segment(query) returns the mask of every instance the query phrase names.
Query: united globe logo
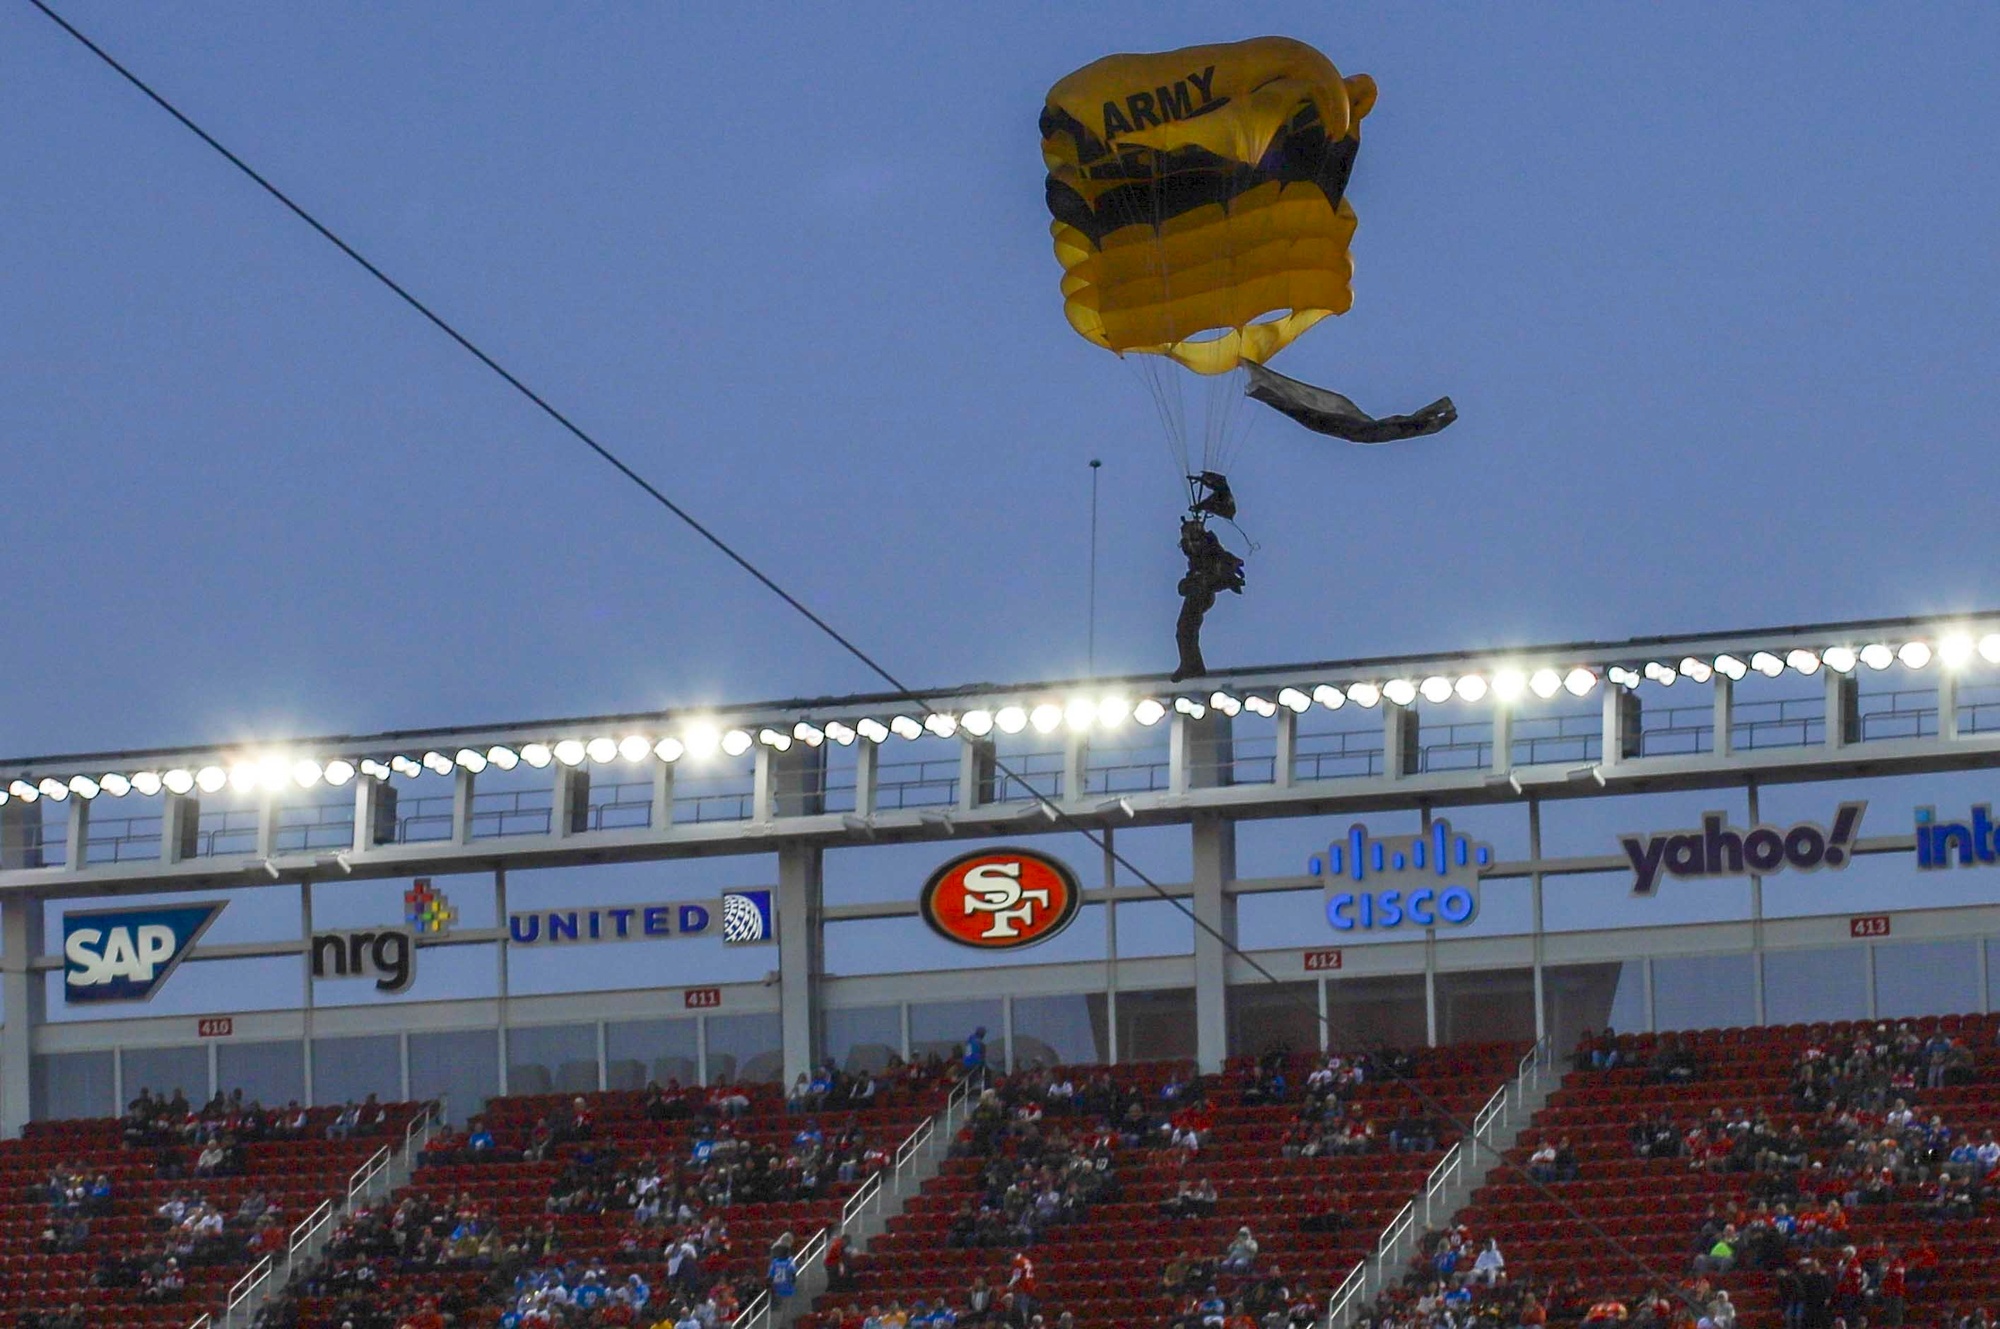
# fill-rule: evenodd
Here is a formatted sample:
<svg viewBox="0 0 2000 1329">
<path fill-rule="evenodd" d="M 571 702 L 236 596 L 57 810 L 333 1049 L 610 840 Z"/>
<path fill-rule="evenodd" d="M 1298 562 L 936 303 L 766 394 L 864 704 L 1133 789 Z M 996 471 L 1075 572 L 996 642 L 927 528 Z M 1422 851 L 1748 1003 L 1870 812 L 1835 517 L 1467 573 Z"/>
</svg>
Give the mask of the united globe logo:
<svg viewBox="0 0 2000 1329">
<path fill-rule="evenodd" d="M 723 937 L 725 944 L 745 944 L 769 941 L 773 935 L 771 892 L 767 890 L 727 892 L 722 895 Z"/>
</svg>

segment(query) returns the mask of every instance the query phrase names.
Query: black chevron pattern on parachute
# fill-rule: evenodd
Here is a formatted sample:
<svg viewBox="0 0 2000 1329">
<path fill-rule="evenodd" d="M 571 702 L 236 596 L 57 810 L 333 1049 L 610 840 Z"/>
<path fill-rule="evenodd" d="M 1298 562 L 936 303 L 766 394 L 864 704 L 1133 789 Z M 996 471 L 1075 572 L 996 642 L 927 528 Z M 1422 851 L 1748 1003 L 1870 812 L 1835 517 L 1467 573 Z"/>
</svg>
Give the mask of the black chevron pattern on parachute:
<svg viewBox="0 0 2000 1329">
<path fill-rule="evenodd" d="M 1094 204 L 1051 173 L 1046 182 L 1046 199 L 1050 213 L 1100 244 L 1106 234 L 1141 222 L 1157 229 L 1171 219 L 1204 206 L 1219 204 L 1226 209 L 1239 195 L 1273 181 L 1317 186 L 1331 207 L 1340 205 L 1360 146 L 1356 137 L 1329 140 L 1316 109 L 1306 104 L 1255 167 L 1236 163 L 1196 146 L 1168 152 L 1132 151 L 1114 155 L 1087 127 L 1068 114 L 1045 110 L 1040 121 L 1044 138 L 1066 133 L 1076 141 L 1091 180 L 1126 180 L 1098 195 Z"/>
<path fill-rule="evenodd" d="M 1455 404 L 1445 396 L 1411 414 L 1371 417 L 1346 396 L 1287 377 L 1254 362 L 1244 362 L 1249 379 L 1244 395 L 1268 405 L 1315 432 L 1359 444 L 1381 444 L 1437 433 L 1457 419 Z"/>
</svg>

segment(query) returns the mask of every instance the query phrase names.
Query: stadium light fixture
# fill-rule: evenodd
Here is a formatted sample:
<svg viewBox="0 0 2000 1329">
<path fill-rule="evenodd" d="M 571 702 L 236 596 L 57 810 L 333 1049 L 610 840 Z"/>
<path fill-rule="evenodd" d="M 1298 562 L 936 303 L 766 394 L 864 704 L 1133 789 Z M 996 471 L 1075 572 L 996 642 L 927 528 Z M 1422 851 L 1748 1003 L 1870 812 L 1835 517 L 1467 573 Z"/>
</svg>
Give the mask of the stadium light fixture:
<svg viewBox="0 0 2000 1329">
<path fill-rule="evenodd" d="M 1802 648 L 1796 648 L 1787 653 L 1786 662 L 1788 667 L 1803 675 L 1810 676 L 1818 672 L 1822 662 L 1820 656 L 1813 651 Z"/>
<path fill-rule="evenodd" d="M 228 774 L 219 766 L 210 765 L 202 768 L 195 773 L 194 781 L 196 786 L 206 793 L 213 793 L 222 789 L 228 780 Z"/>
<path fill-rule="evenodd" d="M 164 786 L 160 773 L 149 771 L 142 771 L 134 774 L 131 778 L 132 788 L 143 796 L 150 797 L 158 795 Z"/>
<path fill-rule="evenodd" d="M 1073 732 L 1083 732 L 1089 730 L 1097 721 L 1097 706 L 1093 700 L 1086 698 L 1073 698 L 1064 705 L 1063 712 L 1064 724 Z"/>
<path fill-rule="evenodd" d="M 1728 654 L 1722 654 L 1714 658 L 1713 669 L 1731 682 L 1740 681 L 1748 674 L 1748 666 L 1738 657 Z"/>
<path fill-rule="evenodd" d="M 1219 690 L 1212 693 L 1208 701 L 1209 706 L 1224 715 L 1232 718 L 1243 710 L 1242 702 L 1231 694 Z"/>
<path fill-rule="evenodd" d="M 1062 709 L 1051 703 L 1043 703 L 1034 707 L 1029 716 L 1030 723 L 1038 733 L 1047 734 L 1053 732 L 1062 721 Z"/>
<path fill-rule="evenodd" d="M 642 761 L 651 753 L 652 741 L 648 736 L 637 734 L 628 734 L 618 742 L 618 755 L 627 762 L 634 763 Z"/>
<path fill-rule="evenodd" d="M 1312 703 L 1312 696 L 1294 687 L 1288 687 L 1281 690 L 1278 695 L 1278 703 L 1296 714 L 1301 714 L 1309 710 Z"/>
<path fill-rule="evenodd" d="M 521 756 L 512 748 L 502 745 L 494 745 L 485 753 L 488 763 L 504 772 L 513 770 L 521 762 Z"/>
<path fill-rule="evenodd" d="M 1100 699 L 1097 704 L 1097 717 L 1099 726 L 1107 729 L 1119 727 L 1132 715 L 1133 709 L 1130 702 L 1123 696 L 1114 694 Z"/>
<path fill-rule="evenodd" d="M 1938 658 L 1945 667 L 1955 670 L 1962 668 L 1972 660 L 1976 649 L 1971 636 L 1960 633 L 1954 633 L 1941 638 L 1937 647 Z"/>
<path fill-rule="evenodd" d="M 1459 698 L 1467 702 L 1478 702 L 1488 694 L 1489 684 L 1481 674 L 1468 674 L 1459 678 L 1452 688 Z"/>
<path fill-rule="evenodd" d="M 1010 705 L 997 710 L 994 718 L 996 727 L 1006 734 L 1019 734 L 1028 724 L 1028 716 L 1025 709 L 1017 705 Z"/>
<path fill-rule="evenodd" d="M 1327 684 L 1322 684 L 1315 687 L 1312 694 L 1312 700 L 1328 710 L 1337 710 L 1347 703 L 1347 695 L 1338 688 Z"/>
<path fill-rule="evenodd" d="M 300 758 L 292 764 L 291 779 L 301 789 L 308 789 L 318 784 L 325 774 L 325 769 L 315 760 L 308 758 Z"/>
<path fill-rule="evenodd" d="M 1895 658 L 1895 653 L 1889 645 L 1877 642 L 1864 646 L 1859 653 L 1860 662 L 1873 670 L 1879 671 L 1888 668 Z"/>
<path fill-rule="evenodd" d="M 1932 649 L 1925 641 L 1913 640 L 1902 645 L 1896 653 L 1896 658 L 1907 667 L 1913 669 L 1921 669 L 1926 667 L 1932 659 Z"/>
<path fill-rule="evenodd" d="M 1986 662 L 2000 664 L 2000 633 L 1990 633 L 1981 637 L 1976 646 L 1980 655 Z"/>
<path fill-rule="evenodd" d="M 454 756 L 455 765 L 474 775 L 481 773 L 486 767 L 488 763 L 485 755 L 471 748 L 462 748 Z"/>
<path fill-rule="evenodd" d="M 857 734 L 872 743 L 879 744 L 885 741 L 889 734 L 888 727 L 870 716 L 859 721 L 855 727 Z"/>
<path fill-rule="evenodd" d="M 1562 688 L 1562 676 L 1549 667 L 1535 671 L 1529 680 L 1529 686 L 1536 696 L 1545 700 L 1552 698 Z"/>
<path fill-rule="evenodd" d="M 238 792 L 248 792 L 256 789 L 260 781 L 260 772 L 256 763 L 248 761 L 234 762 L 228 769 L 227 782 L 231 788 Z"/>
<path fill-rule="evenodd" d="M 356 769 L 353 764 L 343 759 L 337 759 L 327 762 L 323 774 L 326 781 L 330 786 L 337 788 L 345 786 L 355 778 Z"/>
<path fill-rule="evenodd" d="M 793 741 L 789 735 L 771 727 L 764 727 L 757 733 L 757 742 L 780 752 L 788 751 Z"/>
<path fill-rule="evenodd" d="M 1500 702 L 1511 703 L 1519 699 L 1528 688 L 1528 679 L 1521 670 L 1509 667 L 1495 672 L 1491 689 Z"/>
<path fill-rule="evenodd" d="M 1834 646 L 1823 651 L 1822 660 L 1826 667 L 1838 673 L 1845 674 L 1852 673 L 1858 662 L 1857 654 L 1852 648 L 1844 646 Z"/>
<path fill-rule="evenodd" d="M 1573 695 L 1580 698 L 1588 694 L 1598 683 L 1597 677 L 1588 669 L 1580 666 L 1572 669 L 1564 676 L 1563 687 Z"/>
<path fill-rule="evenodd" d="M 1774 653 L 1760 650 L 1752 654 L 1750 668 L 1761 675 L 1771 678 L 1779 677 L 1784 672 L 1784 661 Z"/>
<path fill-rule="evenodd" d="M 183 796 L 191 792 L 196 786 L 195 773 L 184 768 L 174 768 L 166 772 L 162 778 L 163 788 L 177 796 Z"/>
<path fill-rule="evenodd" d="M 581 765 L 588 756 L 587 746 L 583 741 L 575 739 L 566 739 L 557 742 L 552 749 L 554 759 L 562 765 L 573 768 Z"/>
<path fill-rule="evenodd" d="M 1606 677 L 1611 684 L 1629 689 L 1637 688 L 1641 680 L 1639 675 L 1626 666 L 1614 665 L 1607 668 Z M 1649 670 L 1653 667 L 1649 665 Z"/>
<path fill-rule="evenodd" d="M 594 764 L 608 764 L 619 756 L 619 745 L 617 741 L 607 736 L 597 736 L 585 743 L 586 754 Z"/>
<path fill-rule="evenodd" d="M 1433 704 L 1440 704 L 1450 700 L 1454 693 L 1452 681 L 1444 676 L 1430 676 L 1425 678 L 1419 686 L 1419 691 L 1425 700 Z"/>
<path fill-rule="evenodd" d="M 752 744 L 751 735 L 742 729 L 731 729 L 724 733 L 720 741 L 720 746 L 723 753 L 731 757 L 740 757 L 748 751 Z"/>
<path fill-rule="evenodd" d="M 553 762 L 553 750 L 549 745 L 538 742 L 531 742 L 523 745 L 520 751 L 521 760 L 534 769 L 545 769 Z"/>
<path fill-rule="evenodd" d="M 1243 702 L 1244 708 L 1263 718 L 1270 718 L 1274 716 L 1278 708 L 1276 703 L 1263 696 L 1253 694 L 1245 697 Z"/>
<path fill-rule="evenodd" d="M 825 726 L 826 736 L 836 743 L 843 746 L 852 745 L 856 739 L 856 731 L 852 727 L 837 721 L 829 721 Z"/>
<path fill-rule="evenodd" d="M 1373 708 L 1382 698 L 1382 689 L 1373 683 L 1359 682 L 1349 686 L 1346 691 L 1346 695 L 1349 700 L 1365 708 Z"/>
<path fill-rule="evenodd" d="M 937 737 L 948 739 L 954 737 L 959 727 L 959 721 L 954 715 L 940 711 L 933 711 L 923 720 L 923 729 Z"/>
<path fill-rule="evenodd" d="M 33 785 L 24 780 L 16 779 L 8 787 L 8 792 L 14 798 L 26 803 L 33 803 L 40 795 L 40 791 Z"/>
<path fill-rule="evenodd" d="M 655 743 L 652 750 L 655 756 L 664 763 L 674 763 L 685 753 L 685 747 L 681 740 L 669 736 L 662 738 Z"/>
<path fill-rule="evenodd" d="M 70 778 L 67 788 L 69 792 L 87 801 L 94 799 L 100 791 L 100 787 L 97 782 L 85 776 L 77 775 Z"/>
<path fill-rule="evenodd" d="M 437 751 L 427 751 L 424 756 L 422 762 L 423 767 L 439 775 L 451 775 L 455 769 L 455 765 L 452 759 Z"/>
<path fill-rule="evenodd" d="M 921 722 L 909 715 L 897 715 L 890 720 L 889 728 L 892 733 L 907 741 L 914 741 L 922 736 L 924 728 Z"/>
<path fill-rule="evenodd" d="M 1155 698 L 1144 698 L 1133 708 L 1133 718 L 1143 726 L 1150 727 L 1160 722 L 1167 713 L 1167 708 Z"/>
<path fill-rule="evenodd" d="M 1650 661 L 1644 667 L 1644 677 L 1664 687 L 1670 687 L 1678 680 L 1678 672 L 1672 667 L 1660 661 Z"/>
<path fill-rule="evenodd" d="M 806 721 L 800 721 L 795 724 L 792 731 L 794 738 L 805 743 L 809 748 L 816 748 L 822 745 L 826 738 L 824 731 Z"/>
<path fill-rule="evenodd" d="M 292 775 L 292 764 L 278 754 L 269 754 L 256 760 L 258 785 L 267 792 L 277 792 L 282 790 Z"/>
<path fill-rule="evenodd" d="M 1714 672 L 1711 665 L 1691 656 L 1683 659 L 1679 665 L 1679 673 L 1697 684 L 1707 684 L 1711 679 Z"/>
<path fill-rule="evenodd" d="M 960 720 L 961 727 L 969 734 L 977 738 L 987 736 L 994 728 L 994 717 L 991 711 L 981 709 L 973 709 L 964 713 Z"/>
<path fill-rule="evenodd" d="M 68 798 L 70 791 L 68 786 L 63 782 L 52 777 L 45 777 L 39 783 L 37 787 L 40 794 L 54 802 L 62 802 Z"/>
<path fill-rule="evenodd" d="M 1398 678 L 1389 681 L 1382 686 L 1381 695 L 1394 705 L 1407 706 L 1414 702 L 1417 695 L 1416 687 L 1410 680 Z"/>
<path fill-rule="evenodd" d="M 115 798 L 121 798 L 131 791 L 132 785 L 128 778 L 119 773 L 106 773 L 98 782 L 103 792 Z"/>
</svg>

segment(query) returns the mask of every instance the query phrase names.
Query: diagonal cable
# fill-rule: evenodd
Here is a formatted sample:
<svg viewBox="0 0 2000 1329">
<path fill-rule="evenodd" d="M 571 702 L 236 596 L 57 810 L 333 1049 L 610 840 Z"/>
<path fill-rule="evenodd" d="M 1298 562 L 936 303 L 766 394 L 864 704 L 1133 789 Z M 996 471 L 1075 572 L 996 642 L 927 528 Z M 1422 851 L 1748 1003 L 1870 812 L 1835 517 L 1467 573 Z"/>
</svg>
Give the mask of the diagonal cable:
<svg viewBox="0 0 2000 1329">
<path fill-rule="evenodd" d="M 26 1 L 260 188 L 601 459 L 805 619 L 927 717 L 938 714 L 929 703 L 874 658 L 517 376 L 440 314 L 388 274 L 44 1 Z M 1028 791 L 1047 816 L 1086 839 L 1269 984 L 1282 989 L 1283 981 L 1114 848 L 1093 828 L 1079 821 L 1028 780 L 995 756 L 996 768 Z M 1568 1214 L 1570 1218 L 1653 1280 L 1665 1283 L 1668 1278 L 1516 1162 L 1502 1155 L 1500 1163 Z M 1472 1138 L 1472 1127 L 1419 1085 L 1392 1068 L 1383 1067 L 1430 1111 L 1466 1139 Z M 1284 995 L 1330 1032 L 1332 1023 L 1312 1004 Z"/>
</svg>

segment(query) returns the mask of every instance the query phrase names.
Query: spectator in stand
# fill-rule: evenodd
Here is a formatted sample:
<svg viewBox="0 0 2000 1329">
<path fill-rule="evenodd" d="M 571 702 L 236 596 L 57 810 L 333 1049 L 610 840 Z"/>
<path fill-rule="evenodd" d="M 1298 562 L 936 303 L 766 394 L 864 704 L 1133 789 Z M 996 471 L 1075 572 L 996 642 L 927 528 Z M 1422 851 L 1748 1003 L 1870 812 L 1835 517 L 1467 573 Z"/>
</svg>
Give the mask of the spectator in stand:
<svg viewBox="0 0 2000 1329">
<path fill-rule="evenodd" d="M 1038 1294 L 1038 1283 L 1035 1265 L 1025 1252 L 1016 1250 L 1011 1259 L 1007 1290 L 1013 1297 L 1017 1313 L 1024 1317 L 1031 1316 L 1034 1312 Z"/>
<path fill-rule="evenodd" d="M 982 1324 L 992 1315 L 994 1309 L 993 1290 L 982 1275 L 975 1276 L 965 1295 L 966 1309 L 965 1322 L 969 1324 Z"/>
<path fill-rule="evenodd" d="M 970 1078 L 982 1076 L 986 1068 L 986 1041 L 987 1031 L 983 1025 L 974 1029 L 965 1041 L 961 1061 L 961 1070 L 965 1077 Z"/>
<path fill-rule="evenodd" d="M 1221 1262 L 1222 1269 L 1234 1273 L 1247 1273 L 1254 1269 L 1259 1250 L 1259 1244 L 1248 1226 L 1241 1226 L 1237 1231 L 1226 1249 Z"/>
<path fill-rule="evenodd" d="M 1727 1224 L 1712 1244 L 1694 1258 L 1693 1269 L 1696 1274 L 1727 1273 L 1735 1268 L 1738 1233 L 1734 1224 Z"/>
<path fill-rule="evenodd" d="M 1490 1238 L 1475 1259 L 1470 1281 L 1490 1289 L 1502 1288 L 1507 1284 L 1506 1262 L 1495 1238 Z"/>
<path fill-rule="evenodd" d="M 1691 1049 L 1684 1047 L 1674 1034 L 1662 1035 L 1649 1064 L 1648 1082 L 1672 1085 L 1691 1083 L 1699 1074 L 1699 1060 Z"/>
</svg>

